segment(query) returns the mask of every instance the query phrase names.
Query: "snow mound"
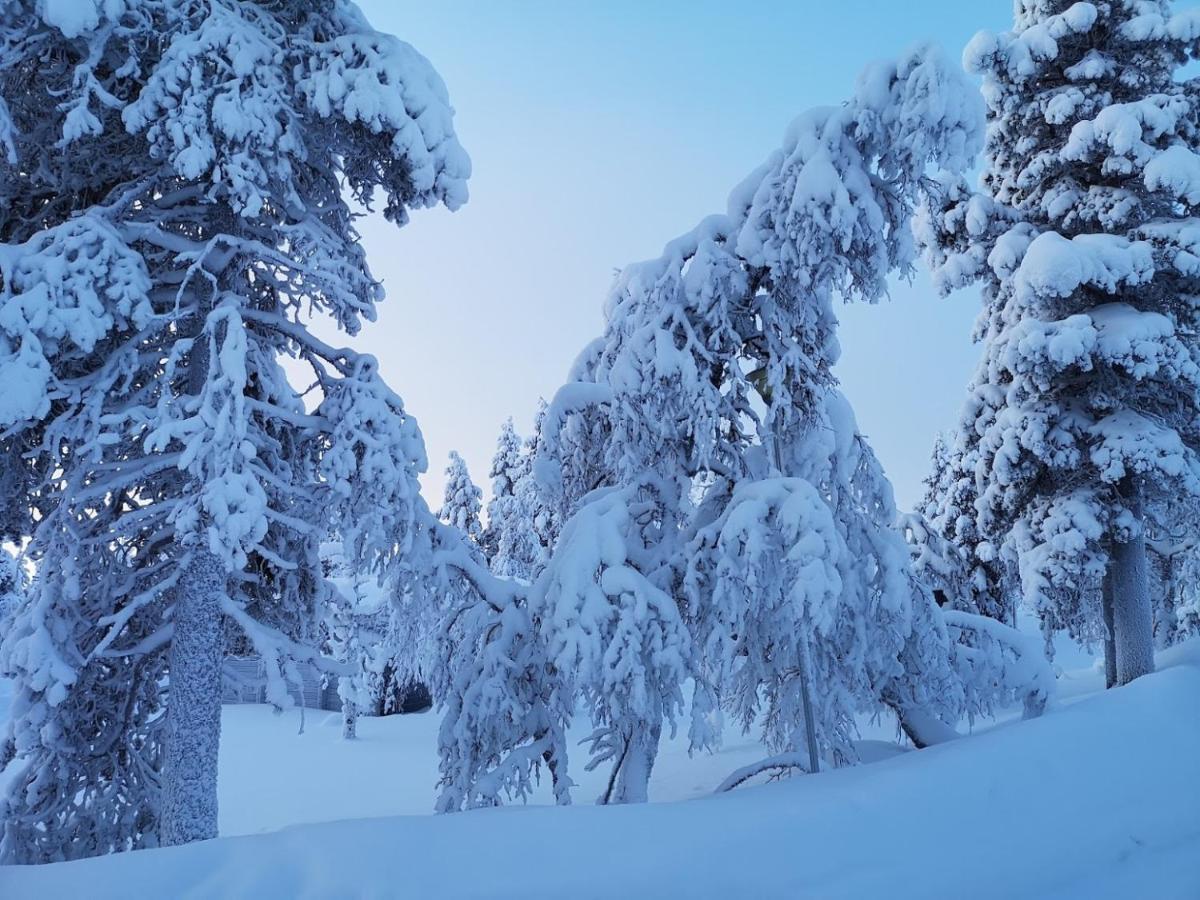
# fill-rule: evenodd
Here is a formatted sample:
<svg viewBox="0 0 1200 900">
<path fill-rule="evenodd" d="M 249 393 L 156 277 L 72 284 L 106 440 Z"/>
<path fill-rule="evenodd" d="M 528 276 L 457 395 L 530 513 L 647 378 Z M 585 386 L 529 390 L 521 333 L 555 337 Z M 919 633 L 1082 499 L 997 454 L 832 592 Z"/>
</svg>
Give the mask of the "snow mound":
<svg viewBox="0 0 1200 900">
<path fill-rule="evenodd" d="M 204 897 L 578 897 L 621 896 L 889 898 L 1120 897 L 1193 898 L 1200 895 L 1200 785 L 1193 763 L 1200 755 L 1200 641 L 1162 655 L 1167 668 L 1127 686 L 1056 710 L 1040 719 L 1003 726 L 974 737 L 873 764 L 687 802 L 610 807 L 511 807 L 444 816 L 344 821 L 35 868 L 0 868 L 0 895 L 12 899 L 61 896 L 126 897 L 133 884 L 141 896 Z"/>
</svg>

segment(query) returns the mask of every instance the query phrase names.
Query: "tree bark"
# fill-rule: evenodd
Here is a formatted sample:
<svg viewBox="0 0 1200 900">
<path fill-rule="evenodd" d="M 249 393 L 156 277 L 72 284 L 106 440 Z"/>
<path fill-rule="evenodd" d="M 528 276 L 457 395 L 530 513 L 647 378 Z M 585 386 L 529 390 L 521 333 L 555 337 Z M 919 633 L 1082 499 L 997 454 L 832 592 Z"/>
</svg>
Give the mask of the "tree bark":
<svg viewBox="0 0 1200 900">
<path fill-rule="evenodd" d="M 178 584 L 174 618 L 174 633 L 169 654 L 168 702 L 163 755 L 163 792 L 159 836 L 161 845 L 174 845 L 217 837 L 217 771 L 221 721 L 221 685 L 224 648 L 220 601 L 226 589 L 226 575 L 220 559 L 208 549 L 195 550 Z"/>
<path fill-rule="evenodd" d="M 1126 508 L 1137 521 L 1128 541 L 1114 543 L 1109 569 L 1113 587 L 1113 617 L 1117 683 L 1123 685 L 1154 670 L 1153 645 L 1153 616 L 1149 591 L 1147 558 L 1143 518 L 1143 505 L 1140 486 L 1134 478 L 1127 476 L 1117 487 Z"/>
<path fill-rule="evenodd" d="M 1102 581 L 1102 592 L 1101 601 L 1103 618 L 1105 629 L 1104 648 L 1105 682 L 1106 690 L 1117 685 L 1117 674 L 1114 615 L 1114 597 L 1113 574 L 1111 563 L 1109 569 Z"/>
</svg>

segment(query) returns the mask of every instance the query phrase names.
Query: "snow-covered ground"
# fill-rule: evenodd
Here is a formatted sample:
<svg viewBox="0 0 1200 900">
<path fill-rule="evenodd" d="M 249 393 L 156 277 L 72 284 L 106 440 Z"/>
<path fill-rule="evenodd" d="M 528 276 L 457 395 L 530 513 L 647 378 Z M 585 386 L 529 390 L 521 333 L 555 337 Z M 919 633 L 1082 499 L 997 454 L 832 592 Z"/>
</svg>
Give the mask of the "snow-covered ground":
<svg viewBox="0 0 1200 900">
<path fill-rule="evenodd" d="M 348 742 L 341 738 L 341 714 L 308 710 L 277 713 L 267 705 L 247 704 L 224 706 L 219 789 L 221 835 L 226 836 L 256 834 L 295 825 L 361 818 L 432 815 L 438 776 L 436 746 L 440 715 L 433 713 L 358 719 L 358 739 Z M 687 755 L 684 734 L 665 742 L 651 781 L 651 797 L 657 801 L 679 800 L 708 795 L 732 771 L 768 755 L 757 740 L 730 734 L 718 753 Z M 579 749 L 571 773 L 578 786 L 573 793 L 576 803 L 587 804 L 601 793 L 608 770 L 585 772 L 586 749 L 577 745 L 591 729 L 579 721 L 572 734 L 571 747 Z M 892 722 L 863 723 L 862 757 L 873 760 L 901 753 Z M 552 804 L 549 784 L 540 785 L 533 804 Z M 0 718 L 5 714 L 5 685 L 0 681 Z"/>
<path fill-rule="evenodd" d="M 954 743 L 919 752 L 892 753 L 873 764 L 698 799 L 728 772 L 762 752 L 750 742 L 733 742 L 719 755 L 688 758 L 677 741 L 666 746 L 651 786 L 655 799 L 683 801 L 604 809 L 585 804 L 597 787 L 583 775 L 576 808 L 514 807 L 431 818 L 436 717 L 428 715 L 362 721 L 360 741 L 342 742 L 333 716 L 309 713 L 303 735 L 296 712 L 276 716 L 262 706 L 227 707 L 222 761 L 222 832 L 241 837 L 39 868 L 0 868 L 0 898 L 111 897 L 565 897 L 622 896 L 888 898 L 947 897 L 1200 898 L 1200 641 L 1162 655 L 1160 672 L 1117 691 L 1083 697 L 1097 685 L 1091 671 L 1063 677 L 1064 699 L 1039 721 L 1007 723 Z"/>
</svg>

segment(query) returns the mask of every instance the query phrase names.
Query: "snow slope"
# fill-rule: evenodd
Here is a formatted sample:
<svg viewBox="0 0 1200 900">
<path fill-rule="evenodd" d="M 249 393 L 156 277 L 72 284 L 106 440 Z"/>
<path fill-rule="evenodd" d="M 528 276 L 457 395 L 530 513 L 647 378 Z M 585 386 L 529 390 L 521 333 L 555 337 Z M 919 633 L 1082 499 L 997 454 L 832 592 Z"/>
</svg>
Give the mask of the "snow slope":
<svg viewBox="0 0 1200 900">
<path fill-rule="evenodd" d="M 1066 705 L 1039 720 L 1008 724 L 958 742 L 867 765 L 691 801 L 620 807 L 513 807 L 437 817 L 417 816 L 342 821 L 38 868 L 0 868 L 0 896 L 11 899 L 78 896 L 139 897 L 604 897 L 621 896 L 891 898 L 1197 898 L 1200 894 L 1200 641 L 1163 655 L 1163 670 L 1123 688 Z"/>
</svg>

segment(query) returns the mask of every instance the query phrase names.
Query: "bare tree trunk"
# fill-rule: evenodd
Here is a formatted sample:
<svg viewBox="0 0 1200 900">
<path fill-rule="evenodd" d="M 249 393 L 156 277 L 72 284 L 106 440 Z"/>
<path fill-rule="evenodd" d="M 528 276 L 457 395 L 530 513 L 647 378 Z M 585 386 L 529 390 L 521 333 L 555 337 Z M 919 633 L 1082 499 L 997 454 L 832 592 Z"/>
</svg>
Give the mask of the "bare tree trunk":
<svg viewBox="0 0 1200 900">
<path fill-rule="evenodd" d="M 168 700 L 163 757 L 163 790 L 159 837 L 161 845 L 174 845 L 217 837 L 217 773 L 221 720 L 221 687 L 223 650 L 221 599 L 226 589 L 226 575 L 221 560 L 208 549 L 194 551 L 178 584 L 174 616 L 174 633 L 169 654 Z"/>
<path fill-rule="evenodd" d="M 1154 670 L 1153 645 L 1153 620 L 1149 589 L 1141 487 L 1134 478 L 1128 476 L 1117 486 L 1122 499 L 1137 523 L 1128 541 L 1114 543 L 1110 565 L 1113 589 L 1113 617 L 1117 683 L 1123 685 Z"/>
<path fill-rule="evenodd" d="M 1102 594 L 1101 601 L 1103 618 L 1105 629 L 1104 648 L 1105 682 L 1106 689 L 1114 687 L 1117 681 L 1116 651 L 1114 629 L 1114 595 L 1112 565 L 1102 580 Z"/>
<path fill-rule="evenodd" d="M 343 729 L 342 735 L 344 740 L 354 740 L 357 736 L 357 721 L 358 713 L 356 701 L 350 695 L 349 689 L 341 699 L 342 703 Z"/>
<path fill-rule="evenodd" d="M 809 772 L 814 774 L 819 772 L 819 754 L 817 744 L 811 692 L 809 661 L 809 650 L 807 638 L 807 632 L 802 637 L 800 647 L 801 651 L 799 681 L 802 694 L 802 705 L 805 722 L 805 734 L 809 759 Z M 807 622 L 805 618 L 802 622 L 802 628 L 807 629 Z"/>
</svg>

